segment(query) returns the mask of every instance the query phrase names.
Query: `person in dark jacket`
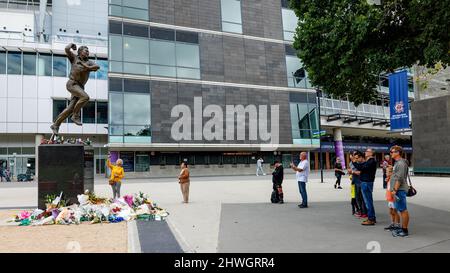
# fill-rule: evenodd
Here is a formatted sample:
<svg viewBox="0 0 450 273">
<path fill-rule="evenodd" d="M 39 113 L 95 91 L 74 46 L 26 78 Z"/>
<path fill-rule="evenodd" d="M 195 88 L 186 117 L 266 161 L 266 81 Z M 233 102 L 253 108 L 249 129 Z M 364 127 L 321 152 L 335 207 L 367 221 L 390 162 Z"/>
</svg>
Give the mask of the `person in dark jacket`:
<svg viewBox="0 0 450 273">
<path fill-rule="evenodd" d="M 275 169 L 272 174 L 273 189 L 279 202 L 277 203 L 282 204 L 284 203 L 283 196 L 282 184 L 284 177 L 284 169 L 282 165 L 279 161 L 275 161 L 274 164 Z"/>
<path fill-rule="evenodd" d="M 361 188 L 364 201 L 367 209 L 368 215 L 368 219 L 361 223 L 365 226 L 372 226 L 376 224 L 376 216 L 373 201 L 373 189 L 377 167 L 378 165 L 374 157 L 374 150 L 369 148 L 365 152 L 365 162 L 361 163 L 354 163 L 355 167 L 358 171 L 359 177 L 361 184 Z"/>
<path fill-rule="evenodd" d="M 341 181 L 342 175 L 346 175 L 345 174 L 343 171 L 343 167 L 341 161 L 341 160 L 338 156 L 336 159 L 336 162 L 334 166 L 336 181 L 336 182 L 334 186 L 335 189 L 342 189 L 341 185 Z"/>
<path fill-rule="evenodd" d="M 362 193 L 360 178 L 358 174 L 356 174 L 360 172 L 355 168 L 355 163 L 362 163 L 364 158 L 364 154 L 362 152 L 358 151 L 354 151 L 352 159 L 349 165 L 348 173 L 352 175 L 352 182 L 355 186 L 355 198 L 359 208 L 359 210 L 355 215 L 356 217 L 361 218 L 367 218 L 367 212 L 366 205 L 365 205 Z"/>
</svg>

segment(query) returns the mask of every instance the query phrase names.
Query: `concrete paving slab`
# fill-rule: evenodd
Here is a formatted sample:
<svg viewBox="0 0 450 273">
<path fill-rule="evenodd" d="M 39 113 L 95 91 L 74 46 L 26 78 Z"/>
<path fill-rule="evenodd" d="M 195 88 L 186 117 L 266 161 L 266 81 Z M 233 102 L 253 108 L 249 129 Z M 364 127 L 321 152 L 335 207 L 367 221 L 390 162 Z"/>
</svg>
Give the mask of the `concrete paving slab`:
<svg viewBox="0 0 450 273">
<path fill-rule="evenodd" d="M 143 253 L 183 253 L 181 248 L 174 236 L 168 225 L 165 221 L 136 221 L 139 237 L 140 246 Z"/>
<path fill-rule="evenodd" d="M 356 252 L 365 253 L 377 250 L 384 252 L 420 252 L 437 251 L 450 252 L 450 212 L 413 204 L 409 204 L 409 210 L 411 215 L 410 234 L 409 238 L 395 238 L 388 232 L 383 229 L 391 222 L 388 218 L 386 202 L 378 201 L 375 205 L 377 213 L 377 226 L 365 227 L 360 224 L 361 220 L 351 215 L 351 208 L 349 202 L 327 202 L 311 203 L 309 209 L 299 209 L 295 203 L 275 204 L 264 203 L 260 204 L 223 204 L 222 209 L 218 248 L 218 252 L 313 252 Z"/>
</svg>

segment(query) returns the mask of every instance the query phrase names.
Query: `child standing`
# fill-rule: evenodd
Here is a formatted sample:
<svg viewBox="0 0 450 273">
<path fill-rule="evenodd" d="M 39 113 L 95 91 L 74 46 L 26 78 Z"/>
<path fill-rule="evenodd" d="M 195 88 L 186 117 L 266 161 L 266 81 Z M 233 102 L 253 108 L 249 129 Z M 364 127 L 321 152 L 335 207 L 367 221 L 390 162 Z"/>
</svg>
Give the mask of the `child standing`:
<svg viewBox="0 0 450 273">
<path fill-rule="evenodd" d="M 351 201 L 352 211 L 352 215 L 354 215 L 361 212 L 360 211 L 358 204 L 356 200 L 356 187 L 354 183 L 352 181 L 352 175 L 350 175 L 351 187 Z"/>
<path fill-rule="evenodd" d="M 386 195 L 386 199 L 388 202 L 389 213 L 391 217 L 391 224 L 385 228 L 385 230 L 390 231 L 400 228 L 401 228 L 400 223 L 400 217 L 396 209 L 394 204 L 395 200 L 394 197 L 389 189 L 390 189 L 390 179 L 392 175 L 393 171 L 393 167 L 394 166 L 390 165 L 386 167 L 386 178 L 387 186 Z"/>
</svg>

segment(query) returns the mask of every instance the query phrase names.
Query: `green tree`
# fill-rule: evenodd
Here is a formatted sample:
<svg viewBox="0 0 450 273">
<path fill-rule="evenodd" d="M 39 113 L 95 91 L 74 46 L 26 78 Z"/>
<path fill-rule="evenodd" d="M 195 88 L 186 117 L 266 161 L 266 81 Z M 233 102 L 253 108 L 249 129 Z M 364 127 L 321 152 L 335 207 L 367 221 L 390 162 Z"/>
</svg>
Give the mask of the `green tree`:
<svg viewBox="0 0 450 273">
<path fill-rule="evenodd" d="M 291 5 L 299 19 L 294 45 L 298 52 L 298 56 L 302 61 L 313 85 L 320 87 L 323 91 L 336 97 L 343 97 L 348 96 L 356 105 L 373 100 L 376 96 L 376 87 L 378 83 L 378 77 L 380 73 L 392 72 L 400 68 L 411 67 L 416 64 L 431 67 L 440 62 L 450 64 L 450 0 L 435 1 L 431 0 L 385 0 L 382 5 L 370 5 L 367 0 L 291 0 Z"/>
</svg>

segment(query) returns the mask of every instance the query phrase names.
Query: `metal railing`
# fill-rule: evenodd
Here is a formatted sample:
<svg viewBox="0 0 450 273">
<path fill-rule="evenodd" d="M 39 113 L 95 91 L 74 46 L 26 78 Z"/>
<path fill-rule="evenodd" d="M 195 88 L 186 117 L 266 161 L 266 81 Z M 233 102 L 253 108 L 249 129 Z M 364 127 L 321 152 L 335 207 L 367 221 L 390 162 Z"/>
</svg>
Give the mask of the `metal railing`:
<svg viewBox="0 0 450 273">
<path fill-rule="evenodd" d="M 357 108 L 353 103 L 348 101 L 343 101 L 334 99 L 324 98 L 320 98 L 321 110 L 321 115 L 325 115 L 325 116 L 337 114 L 353 115 L 358 116 L 373 118 L 389 119 L 390 115 L 390 111 L 389 107 L 379 105 L 365 104 L 360 104 Z"/>
<path fill-rule="evenodd" d="M 65 44 L 72 43 L 87 45 L 96 46 L 106 47 L 108 46 L 108 42 L 107 38 L 105 38 L 94 36 L 83 36 L 72 34 L 57 34 L 52 36 L 52 42 L 55 43 L 61 43 Z"/>
</svg>

